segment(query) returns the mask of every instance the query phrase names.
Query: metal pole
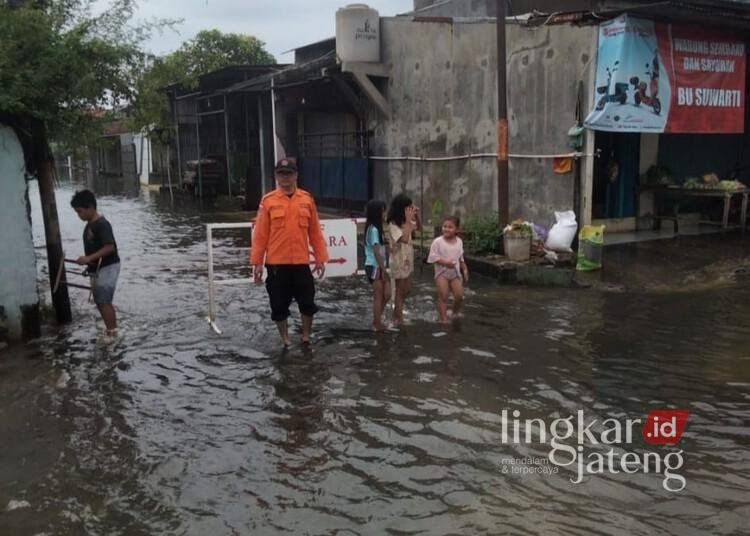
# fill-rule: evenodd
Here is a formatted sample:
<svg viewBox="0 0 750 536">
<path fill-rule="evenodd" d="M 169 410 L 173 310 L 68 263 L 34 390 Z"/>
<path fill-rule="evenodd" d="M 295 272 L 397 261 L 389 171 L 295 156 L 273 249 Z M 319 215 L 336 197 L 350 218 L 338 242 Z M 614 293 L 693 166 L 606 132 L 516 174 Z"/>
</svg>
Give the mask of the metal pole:
<svg viewBox="0 0 750 536">
<path fill-rule="evenodd" d="M 199 196 L 202 200 L 203 193 L 202 172 L 201 158 L 200 145 L 200 136 L 199 125 L 200 117 L 198 113 L 198 98 L 195 101 L 196 133 L 197 161 L 198 188 Z"/>
<path fill-rule="evenodd" d="M 170 146 L 171 145 L 167 144 L 167 171 L 168 185 L 171 201 L 173 202 L 174 199 L 173 194 L 172 184 L 171 177 L 171 157 Z"/>
<path fill-rule="evenodd" d="M 176 89 L 173 94 L 174 96 L 174 103 L 175 133 L 175 141 L 177 157 L 178 171 L 178 176 L 179 184 L 182 185 L 181 155 L 180 145 L 179 126 L 179 115 L 177 111 L 178 104 L 176 98 L 177 94 Z"/>
<path fill-rule="evenodd" d="M 420 165 L 421 168 L 420 173 L 420 213 L 419 217 L 421 218 L 420 241 L 420 259 L 424 260 L 424 162 L 425 164 L 424 155 L 422 155 Z M 422 274 L 424 269 L 424 262 L 420 262 L 420 274 Z"/>
<path fill-rule="evenodd" d="M 261 96 L 259 94 L 257 98 L 258 110 L 258 123 L 259 139 L 260 161 L 261 183 L 261 194 L 264 194 L 268 189 L 266 184 L 268 180 L 266 176 L 265 147 L 264 135 L 265 133 L 263 117 L 263 109 Z"/>
<path fill-rule="evenodd" d="M 341 168 L 342 188 L 341 193 L 341 207 L 342 211 L 344 210 L 346 190 L 345 163 L 344 159 L 346 155 L 345 146 L 346 143 L 345 138 L 346 133 L 342 132 L 341 137 Z"/>
<path fill-rule="evenodd" d="M 500 228 L 504 228 L 510 222 L 509 211 L 508 139 L 507 96 L 506 49 L 506 0 L 496 0 L 497 12 L 496 16 L 497 40 L 497 77 L 498 99 L 498 208 Z"/>
<path fill-rule="evenodd" d="M 208 319 L 210 323 L 215 322 L 214 282 L 213 256 L 212 241 L 212 229 L 210 225 L 207 225 L 207 242 L 208 264 L 208 288 L 209 310 L 209 314 Z"/>
<path fill-rule="evenodd" d="M 244 203 L 246 211 L 255 208 L 250 205 L 251 195 L 251 187 L 252 183 L 251 176 L 251 153 L 252 151 L 250 139 L 249 112 L 248 93 L 242 93 L 242 99 L 245 124 L 245 140 L 247 160 L 246 161 L 246 168 L 244 173 L 245 177 L 245 198 Z M 262 177 L 261 182 L 260 190 L 262 193 Z"/>
<path fill-rule="evenodd" d="M 578 224 L 582 226 L 581 203 L 581 182 L 582 162 L 580 158 L 575 158 L 574 163 L 573 208 Z M 576 126 L 581 127 L 583 123 L 582 106 L 583 108 L 583 94 L 584 90 L 583 81 L 579 81 L 578 86 L 576 106 Z M 578 233 L 576 232 L 572 246 L 573 251 L 578 251 Z M 576 146 L 573 150 L 578 151 L 583 148 Z"/>
<path fill-rule="evenodd" d="M 224 93 L 224 104 L 225 138 L 226 162 L 227 177 L 228 185 L 228 195 L 231 196 L 231 177 L 230 166 L 229 143 L 229 128 L 228 124 L 227 101 L 227 97 Z"/>
<path fill-rule="evenodd" d="M 272 76 L 271 81 L 271 94 L 272 130 L 273 140 L 272 138 L 273 148 L 273 156 L 274 164 L 278 161 L 277 148 L 276 125 L 276 115 L 275 98 L 274 79 Z"/>
<path fill-rule="evenodd" d="M 144 160 L 144 134 L 142 130 L 140 134 L 141 135 L 140 140 L 140 149 L 139 164 L 141 165 L 136 164 L 136 169 L 138 170 L 137 175 L 137 181 L 140 186 L 144 168 L 143 164 Z M 147 183 L 148 185 L 148 180 Z"/>
</svg>

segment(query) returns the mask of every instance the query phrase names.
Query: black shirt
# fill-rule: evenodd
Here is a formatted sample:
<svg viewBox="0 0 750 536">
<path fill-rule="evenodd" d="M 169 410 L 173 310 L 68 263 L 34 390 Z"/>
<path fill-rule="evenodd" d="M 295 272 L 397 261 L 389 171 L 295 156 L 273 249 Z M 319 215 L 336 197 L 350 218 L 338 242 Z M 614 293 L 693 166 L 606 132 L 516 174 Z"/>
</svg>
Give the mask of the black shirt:
<svg viewBox="0 0 750 536">
<path fill-rule="evenodd" d="M 111 225 L 102 215 L 97 219 L 90 222 L 85 226 L 83 234 L 84 249 L 86 256 L 90 255 L 98 251 L 106 245 L 110 244 L 114 246 L 114 252 L 101 258 L 101 266 L 103 267 L 120 262 L 117 246 L 113 233 Z M 98 260 L 88 265 L 90 270 L 95 271 L 98 264 Z"/>
</svg>

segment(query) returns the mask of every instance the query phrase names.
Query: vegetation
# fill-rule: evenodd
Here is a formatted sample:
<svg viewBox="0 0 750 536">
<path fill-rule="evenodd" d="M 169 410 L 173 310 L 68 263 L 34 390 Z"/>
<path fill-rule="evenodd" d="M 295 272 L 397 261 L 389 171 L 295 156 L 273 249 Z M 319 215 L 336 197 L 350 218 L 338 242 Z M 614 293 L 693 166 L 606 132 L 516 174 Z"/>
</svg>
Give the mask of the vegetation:
<svg viewBox="0 0 750 536">
<path fill-rule="evenodd" d="M 533 236 L 533 229 L 529 224 L 524 222 L 520 220 L 516 220 L 510 224 L 503 230 L 503 234 L 515 238 L 528 238 Z"/>
<path fill-rule="evenodd" d="M 171 124 L 167 99 L 162 89 L 174 83 L 187 88 L 192 88 L 197 86 L 200 75 L 231 65 L 258 65 L 275 63 L 274 57 L 265 50 L 263 42 L 252 36 L 229 33 L 225 34 L 217 30 L 205 30 L 197 34 L 195 38 L 185 42 L 178 50 L 162 57 L 150 57 L 143 74 L 137 82 L 131 120 L 138 128 L 146 126 L 164 127 Z"/>
<path fill-rule="evenodd" d="M 467 217 L 463 224 L 463 228 L 466 234 L 466 242 L 467 250 L 472 253 L 481 254 L 497 253 L 499 250 L 499 244 L 502 237 L 502 230 L 499 223 L 498 213 L 486 215 L 474 215 Z"/>
<path fill-rule="evenodd" d="M 28 134 L 26 144 L 37 148 L 42 144 L 46 153 L 47 140 L 55 140 L 65 153 L 91 143 L 100 135 L 102 123 L 120 115 L 127 108 L 130 124 L 135 131 L 147 126 L 165 126 L 168 122 L 168 107 L 162 88 L 174 83 L 195 87 L 199 75 L 228 65 L 274 63 L 274 58 L 264 48 L 264 43 L 251 36 L 221 33 L 217 30 L 203 31 L 176 51 L 162 57 L 148 56 L 141 47 L 154 30 L 174 25 L 178 21 L 164 20 L 134 24 L 133 19 L 137 0 L 109 0 L 105 6 L 101 0 L 0 0 L 0 117 L 16 125 L 18 132 Z"/>
<path fill-rule="evenodd" d="M 103 118 L 101 110 L 116 111 L 132 98 L 138 72 L 144 59 L 139 46 L 148 36 L 153 24 L 130 25 L 135 5 L 134 0 L 111 0 L 98 15 L 92 15 L 95 0 L 0 1 L 0 110 L 1 117 L 18 119 L 22 124 L 20 130 L 33 130 L 38 139 L 36 145 L 49 137 L 72 147 L 85 143 Z"/>
</svg>

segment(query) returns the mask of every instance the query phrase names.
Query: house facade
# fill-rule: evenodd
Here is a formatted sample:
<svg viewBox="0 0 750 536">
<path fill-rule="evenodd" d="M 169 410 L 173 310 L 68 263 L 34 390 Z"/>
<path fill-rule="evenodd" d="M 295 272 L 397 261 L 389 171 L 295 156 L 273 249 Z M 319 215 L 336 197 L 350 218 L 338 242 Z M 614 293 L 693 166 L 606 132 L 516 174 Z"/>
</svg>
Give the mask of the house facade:
<svg viewBox="0 0 750 536">
<path fill-rule="evenodd" d="M 555 211 L 575 209 L 580 223 L 606 222 L 611 230 L 635 230 L 655 209 L 655 200 L 639 188 L 641 177 L 655 166 L 673 167 L 683 177 L 715 170 L 718 175 L 748 180 L 747 132 L 728 134 L 616 134 L 587 129 L 580 140 L 572 140 L 569 134 L 597 106 L 597 67 L 600 24 L 623 14 L 691 27 L 712 28 L 747 42 L 749 2 L 696 1 L 690 2 L 518 1 L 506 20 L 508 132 L 510 189 L 508 200 L 497 199 L 497 81 L 495 1 L 455 0 L 436 2 L 415 2 L 415 11 L 399 16 L 379 18 L 381 62 L 365 64 L 342 61 L 337 56 L 335 38 L 296 49 L 295 64 L 272 76 L 274 80 L 256 88 L 273 94 L 273 129 L 291 155 L 300 155 L 306 175 L 314 175 L 313 192 L 327 198 L 333 193 L 342 197 L 340 207 L 350 206 L 346 186 L 359 175 L 346 173 L 344 141 L 356 135 L 361 154 L 367 154 L 367 196 L 387 200 L 400 191 L 409 194 L 425 213 L 451 212 L 462 215 L 497 212 L 500 203 L 507 203 L 511 217 L 552 225 Z M 303 162 L 313 143 L 318 149 L 331 148 L 307 170 Z M 556 159 L 575 154 L 572 165 L 560 168 Z M 611 177 L 613 161 L 618 164 L 618 178 Z M 349 191 L 364 191 L 356 182 Z M 324 138 L 340 140 L 328 146 Z"/>
</svg>

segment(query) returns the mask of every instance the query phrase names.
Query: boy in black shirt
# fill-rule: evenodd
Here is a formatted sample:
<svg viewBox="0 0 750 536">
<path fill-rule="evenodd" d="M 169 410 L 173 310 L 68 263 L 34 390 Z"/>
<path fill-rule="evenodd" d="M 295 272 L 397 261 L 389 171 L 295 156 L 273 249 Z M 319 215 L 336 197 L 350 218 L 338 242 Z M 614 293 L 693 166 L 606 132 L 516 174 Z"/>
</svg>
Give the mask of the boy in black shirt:
<svg viewBox="0 0 750 536">
<path fill-rule="evenodd" d="M 111 225 L 105 218 L 98 213 L 96 199 L 93 193 L 87 189 L 75 193 L 71 201 L 71 205 L 82 220 L 87 222 L 83 234 L 85 256 L 77 257 L 76 262 L 81 265 L 87 265 L 87 270 L 91 275 L 91 283 L 94 300 L 105 324 L 108 335 L 114 335 L 117 327 L 116 314 L 112 303 L 120 268 L 120 260 Z"/>
</svg>

